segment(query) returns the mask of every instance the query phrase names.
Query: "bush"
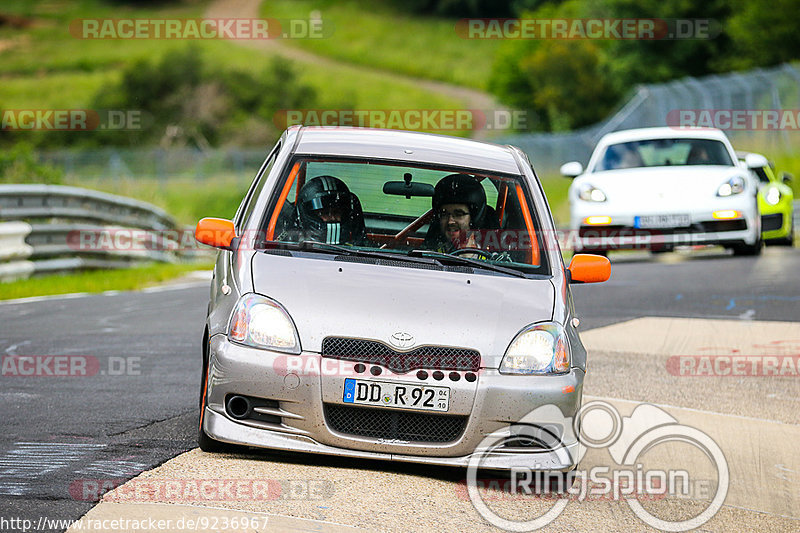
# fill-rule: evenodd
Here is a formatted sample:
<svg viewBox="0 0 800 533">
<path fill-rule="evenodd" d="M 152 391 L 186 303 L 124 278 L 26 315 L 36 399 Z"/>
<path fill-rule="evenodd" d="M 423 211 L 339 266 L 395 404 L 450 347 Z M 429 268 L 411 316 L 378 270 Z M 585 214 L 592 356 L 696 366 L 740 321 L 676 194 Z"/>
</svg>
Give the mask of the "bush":
<svg viewBox="0 0 800 533">
<path fill-rule="evenodd" d="M 603 47 L 608 45 L 600 41 L 544 39 L 540 40 L 520 40 L 506 41 L 496 57 L 489 83 L 490 90 L 504 103 L 515 108 L 527 110 L 535 119 L 527 121 L 531 130 L 564 131 L 589 125 L 602 119 L 612 110 L 622 93 L 612 81 L 608 72 L 609 59 Z M 532 13 L 524 13 L 521 17 L 540 19 L 580 18 L 586 15 L 584 3 L 579 0 L 569 0 L 559 5 L 546 4 Z"/>
<path fill-rule="evenodd" d="M 22 142 L 0 151 L 0 183 L 36 183 L 59 184 L 63 182 L 63 172 L 59 169 L 37 162 L 34 154 L 33 147 L 28 143 Z"/>
<path fill-rule="evenodd" d="M 126 68 L 119 84 L 105 88 L 95 96 L 94 109 L 138 110 L 143 114 L 142 129 L 125 131 L 93 131 L 94 141 L 104 144 L 159 144 L 163 146 L 193 146 L 201 148 L 234 143 L 238 144 L 261 145 L 274 141 L 280 133 L 272 123 L 273 116 L 280 109 L 313 107 L 316 97 L 313 89 L 300 83 L 290 64 L 279 57 L 267 64 L 264 70 L 255 76 L 247 72 L 221 69 L 215 70 L 208 66 L 200 50 L 194 46 L 171 50 L 157 62 L 140 60 Z"/>
</svg>

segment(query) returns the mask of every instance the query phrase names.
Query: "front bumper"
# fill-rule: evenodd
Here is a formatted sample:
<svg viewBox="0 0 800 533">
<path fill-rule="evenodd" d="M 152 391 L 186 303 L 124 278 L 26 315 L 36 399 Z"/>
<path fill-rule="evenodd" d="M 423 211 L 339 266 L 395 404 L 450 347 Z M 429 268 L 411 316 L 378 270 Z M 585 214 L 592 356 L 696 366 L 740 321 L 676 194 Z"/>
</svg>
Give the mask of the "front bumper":
<svg viewBox="0 0 800 533">
<path fill-rule="evenodd" d="M 711 211 L 689 213 L 690 225 L 679 227 L 647 228 L 637 227 L 636 221 L 637 217 L 628 213 L 606 213 L 593 211 L 591 215 L 573 214 L 572 227 L 576 229 L 572 244 L 575 251 L 612 250 L 627 250 L 636 249 L 647 250 L 670 249 L 678 246 L 756 244 L 760 225 L 755 214 L 743 211 L 743 217 L 727 220 L 714 220 Z M 611 219 L 610 224 L 594 225 L 587 225 L 585 221 L 587 216 L 608 215 Z M 645 213 L 650 215 L 661 213 Z"/>
<path fill-rule="evenodd" d="M 288 362 L 293 356 L 241 346 L 230 342 L 221 334 L 210 341 L 210 361 L 206 409 L 203 418 L 203 429 L 209 437 L 223 442 L 282 450 L 461 467 L 465 467 L 486 436 L 503 432 L 540 406 L 555 405 L 557 415 L 535 421 L 537 425 L 564 432 L 563 447 L 557 454 L 541 446 L 519 446 L 510 444 L 484 456 L 480 468 L 505 470 L 516 467 L 563 471 L 572 469 L 577 465 L 578 443 L 567 426 L 580 407 L 584 371 L 577 369 L 559 376 L 502 376 L 494 369 L 480 369 L 474 382 L 447 379 L 434 380 L 431 371 L 426 379 L 419 379 L 416 369 L 406 374 L 395 374 L 383 367 L 380 377 L 355 372 L 353 362 L 327 359 L 313 353 L 303 353 L 298 359 L 303 364 Z M 344 380 L 349 377 L 414 385 L 446 386 L 450 388 L 450 407 L 446 415 L 465 417 L 464 431 L 448 442 L 429 442 L 347 434 L 334 430 L 325 415 L 325 405 L 343 406 Z M 226 410 L 225 401 L 231 395 L 241 395 L 270 401 L 269 417 L 258 419 L 235 419 Z M 378 416 L 395 409 L 373 407 Z M 401 411 L 426 414 L 430 412 L 404 409 Z"/>
<path fill-rule="evenodd" d="M 792 215 L 791 210 L 788 214 L 783 212 L 768 212 L 764 211 L 761 216 L 762 230 L 762 237 L 766 240 L 779 239 L 786 238 L 791 233 Z"/>
</svg>

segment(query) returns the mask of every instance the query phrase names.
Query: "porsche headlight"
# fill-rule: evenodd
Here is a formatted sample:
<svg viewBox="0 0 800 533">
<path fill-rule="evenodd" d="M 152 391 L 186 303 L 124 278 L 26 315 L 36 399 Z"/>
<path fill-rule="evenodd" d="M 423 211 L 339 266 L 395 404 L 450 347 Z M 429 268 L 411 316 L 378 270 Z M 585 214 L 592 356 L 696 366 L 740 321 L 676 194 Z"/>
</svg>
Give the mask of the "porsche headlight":
<svg viewBox="0 0 800 533">
<path fill-rule="evenodd" d="M 604 202 L 608 200 L 604 192 L 590 184 L 586 183 L 580 186 L 578 193 L 581 200 L 593 202 Z"/>
<path fill-rule="evenodd" d="M 570 367 L 570 354 L 568 342 L 563 327 L 555 323 L 542 323 L 530 326 L 517 335 L 507 349 L 500 367 L 500 372 L 506 374 L 554 374 L 568 372 Z"/>
<path fill-rule="evenodd" d="M 740 176 L 734 176 L 719 187 L 717 192 L 717 196 L 726 197 L 738 194 L 744 191 L 745 185 L 744 179 Z"/>
<path fill-rule="evenodd" d="M 781 194 L 780 190 L 776 187 L 770 187 L 766 194 L 764 196 L 766 202 L 770 205 L 776 205 L 780 202 L 781 198 Z"/>
<path fill-rule="evenodd" d="M 258 348 L 265 348 L 278 351 L 299 354 L 301 350 L 299 340 L 294 326 L 287 312 L 277 303 L 263 296 L 251 293 L 242 296 L 233 311 L 228 334 L 230 340 L 242 344 Z"/>
</svg>

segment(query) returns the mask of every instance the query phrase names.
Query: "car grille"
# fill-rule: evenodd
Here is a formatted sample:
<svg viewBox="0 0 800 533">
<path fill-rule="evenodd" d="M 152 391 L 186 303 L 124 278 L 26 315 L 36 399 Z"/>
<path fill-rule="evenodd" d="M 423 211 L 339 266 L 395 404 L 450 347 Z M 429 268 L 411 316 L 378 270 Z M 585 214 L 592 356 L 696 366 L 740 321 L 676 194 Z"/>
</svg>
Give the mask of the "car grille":
<svg viewBox="0 0 800 533">
<path fill-rule="evenodd" d="M 776 214 L 762 215 L 761 218 L 762 227 L 762 231 L 771 231 L 780 229 L 783 225 L 783 214 L 778 213 Z"/>
<path fill-rule="evenodd" d="M 464 431 L 468 416 L 430 414 L 375 408 L 347 406 L 335 404 L 324 404 L 324 412 L 328 426 L 335 431 L 345 434 L 372 438 L 395 439 L 414 442 L 445 443 L 457 440 Z"/>
<path fill-rule="evenodd" d="M 322 344 L 322 357 L 367 363 L 379 364 L 397 373 L 404 373 L 415 369 L 426 368 L 448 370 L 479 371 L 481 362 L 480 353 L 471 349 L 436 346 L 421 346 L 406 352 L 399 352 L 380 342 L 371 340 L 331 337 L 326 337 Z"/>
</svg>

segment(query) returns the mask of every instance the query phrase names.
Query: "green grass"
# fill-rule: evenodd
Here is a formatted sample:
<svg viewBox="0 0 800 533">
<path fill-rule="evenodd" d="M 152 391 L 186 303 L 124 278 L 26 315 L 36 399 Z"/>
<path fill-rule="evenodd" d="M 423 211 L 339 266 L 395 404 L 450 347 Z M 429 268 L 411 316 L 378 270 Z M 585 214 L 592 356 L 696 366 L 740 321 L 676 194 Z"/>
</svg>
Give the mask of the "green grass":
<svg viewBox="0 0 800 533">
<path fill-rule="evenodd" d="M 470 40 L 459 37 L 455 30 L 456 19 L 417 16 L 401 13 L 385 3 L 362 0 L 351 0 L 340 2 L 332 0 L 271 0 L 261 5 L 261 15 L 267 18 L 308 20 L 312 11 L 319 11 L 323 24 L 332 24 L 332 35 L 316 39 L 286 39 L 284 43 L 337 59 L 432 80 L 439 80 L 485 90 L 496 50 L 500 44 L 500 40 Z"/>
<path fill-rule="evenodd" d="M 540 177 L 545 193 L 556 223 L 561 227 L 568 226 L 570 213 L 567 193 L 572 180 L 563 177 L 559 175 L 548 176 Z"/>
<path fill-rule="evenodd" d="M 0 283 L 0 300 L 73 293 L 94 293 L 112 290 L 137 290 L 179 277 L 189 272 L 200 270 L 211 270 L 214 264 L 206 263 L 193 263 L 191 264 L 152 264 L 121 270 L 88 271 L 68 274 L 50 275 L 4 283 Z"/>
<path fill-rule="evenodd" d="M 169 5 L 163 9 L 134 7 L 107 4 L 98 0 L 66 0 L 25 2 L 15 0 L 3 3 L 0 11 L 21 14 L 31 17 L 34 26 L 26 29 L 0 29 L 0 108 L 25 109 L 88 108 L 99 88 L 115 81 L 125 65 L 140 58 L 158 59 L 169 48 L 186 46 L 188 42 L 164 40 L 87 40 L 74 38 L 69 32 L 69 22 L 79 18 L 200 17 L 208 2 Z M 401 83 L 381 72 L 368 72 L 361 68 L 333 68 L 307 64 L 294 61 L 300 80 L 316 88 L 320 109 L 348 107 L 359 109 L 458 109 L 465 105 L 461 101 L 422 89 L 412 83 Z M 272 57 L 271 52 L 251 49 L 232 42 L 217 40 L 194 41 L 211 64 L 227 69 L 233 68 L 255 73 L 264 69 Z M 469 132 L 453 132 L 464 136 Z"/>
</svg>

